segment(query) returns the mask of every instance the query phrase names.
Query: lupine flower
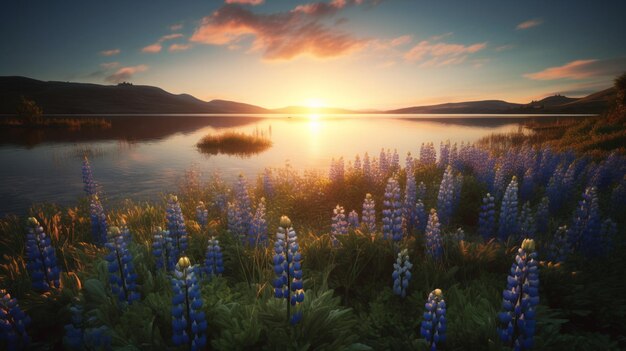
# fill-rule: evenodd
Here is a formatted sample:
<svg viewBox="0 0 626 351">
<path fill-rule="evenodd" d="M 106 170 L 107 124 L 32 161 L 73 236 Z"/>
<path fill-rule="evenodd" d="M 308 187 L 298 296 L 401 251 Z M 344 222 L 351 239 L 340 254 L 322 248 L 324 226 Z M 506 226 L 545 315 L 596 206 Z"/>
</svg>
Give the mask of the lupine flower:
<svg viewBox="0 0 626 351">
<path fill-rule="evenodd" d="M 382 176 L 386 176 L 388 174 L 389 170 L 389 161 L 391 160 L 388 160 L 387 155 L 384 149 L 381 149 L 379 157 L 379 172 Z"/>
<path fill-rule="evenodd" d="M 84 185 L 84 190 L 89 197 L 97 194 L 97 185 L 94 180 L 93 175 L 88 158 L 85 155 L 83 159 L 82 170 L 82 177 Z"/>
<path fill-rule="evenodd" d="M 215 237 L 211 237 L 208 241 L 207 251 L 206 255 L 205 264 L 205 272 L 209 277 L 221 275 L 224 271 L 223 256 L 219 242 Z"/>
<path fill-rule="evenodd" d="M 455 187 L 454 182 L 455 182 L 451 167 L 449 166 L 445 170 L 440 186 L 437 201 L 437 210 L 443 224 L 449 224 L 453 213 L 454 193 Z"/>
<path fill-rule="evenodd" d="M 208 211 L 204 203 L 201 200 L 196 208 L 196 215 L 197 221 L 201 228 L 205 228 L 207 226 L 208 222 Z"/>
<path fill-rule="evenodd" d="M 441 345 L 445 343 L 447 326 L 446 319 L 446 304 L 441 289 L 434 289 L 429 295 L 425 306 L 425 310 L 421 324 L 420 334 L 428 343 L 430 351 L 434 351 L 441 347 Z"/>
<path fill-rule="evenodd" d="M 548 253 L 547 257 L 549 261 L 556 263 L 565 261 L 571 250 L 568 238 L 568 233 L 567 226 L 560 226 L 557 230 L 548 248 Z"/>
<path fill-rule="evenodd" d="M 424 232 L 426 229 L 427 224 L 428 220 L 428 215 L 425 210 L 425 207 L 421 199 L 418 198 L 415 208 L 416 218 L 418 223 L 417 224 L 417 228 L 420 232 Z"/>
<path fill-rule="evenodd" d="M 104 211 L 103 207 L 97 195 L 93 195 L 90 199 L 90 214 L 91 226 L 93 238 L 95 243 L 100 244 L 104 244 L 107 240 L 107 235 L 108 227 L 106 215 Z"/>
<path fill-rule="evenodd" d="M 365 179 L 368 180 L 372 180 L 373 176 L 372 171 L 370 160 L 368 153 L 367 152 L 364 154 L 363 163 L 363 174 Z"/>
<path fill-rule="evenodd" d="M 358 213 L 354 210 L 352 210 L 348 215 L 348 224 L 351 228 L 355 229 L 359 227 L 359 218 Z"/>
<path fill-rule="evenodd" d="M 536 230 L 535 219 L 530 206 L 529 202 L 526 202 L 522 207 L 520 214 L 519 223 L 519 232 L 522 237 L 527 238 L 534 238 Z"/>
<path fill-rule="evenodd" d="M 108 237 L 109 241 L 104 245 L 108 250 L 108 254 L 104 257 L 108 263 L 109 277 L 110 286 L 113 294 L 117 296 L 120 302 L 126 302 L 131 303 L 140 299 L 140 295 L 136 284 L 137 276 L 135 273 L 132 261 L 132 256 L 128 248 L 128 244 L 124 237 L 120 228 L 113 226 L 109 228 Z"/>
<path fill-rule="evenodd" d="M 329 174 L 329 178 L 333 183 L 338 184 L 343 183 L 345 175 L 345 168 L 344 161 L 343 157 L 340 157 L 336 162 L 334 158 L 331 161 L 331 166 Z"/>
<path fill-rule="evenodd" d="M 348 223 L 346 220 L 345 211 L 342 206 L 337 205 L 333 210 L 333 214 L 331 228 L 331 235 L 334 245 L 337 245 L 338 243 L 337 237 L 340 236 L 347 235 L 348 231 Z"/>
<path fill-rule="evenodd" d="M 458 242 L 463 241 L 465 238 L 465 233 L 461 226 L 460 228 L 459 226 L 455 232 L 450 234 L 450 238 L 455 241 Z"/>
<path fill-rule="evenodd" d="M 549 209 L 549 201 L 548 197 L 543 197 L 537 208 L 536 217 L 536 225 L 537 233 L 544 234 L 548 232 L 549 216 L 550 216 Z"/>
<path fill-rule="evenodd" d="M 374 199 L 373 199 L 371 194 L 367 193 L 363 204 L 362 215 L 362 222 L 366 230 L 371 234 L 375 233 L 376 229 L 375 203 Z"/>
<path fill-rule="evenodd" d="M 539 296 L 538 292 L 539 284 L 538 265 L 536 259 L 535 244 L 532 239 L 524 239 L 513 264 L 509 275 L 507 279 L 507 287 L 503 292 L 503 297 L 502 312 L 499 313 L 498 318 L 499 322 L 498 333 L 502 342 L 506 345 L 512 347 L 516 350 L 526 350 L 532 348 L 533 344 L 533 338 L 535 331 L 535 309 L 539 301 Z"/>
<path fill-rule="evenodd" d="M 251 247 L 258 245 L 266 245 L 267 241 L 267 233 L 268 231 L 266 218 L 266 211 L 265 198 L 262 197 L 260 200 L 250 226 L 248 238 L 248 242 Z"/>
<path fill-rule="evenodd" d="M 414 160 L 410 151 L 408 151 L 405 160 L 405 169 L 407 174 L 409 173 L 413 173 L 414 169 Z"/>
<path fill-rule="evenodd" d="M 29 346 L 30 340 L 25 328 L 30 324 L 30 317 L 21 310 L 16 299 L 11 297 L 9 293 L 4 289 L 0 289 L 0 345 L 7 351 L 21 350 L 25 349 Z"/>
<path fill-rule="evenodd" d="M 357 153 L 355 156 L 354 164 L 354 168 L 355 172 L 360 173 L 361 173 L 362 169 L 362 165 L 361 162 L 360 157 Z"/>
<path fill-rule="evenodd" d="M 404 212 L 404 216 L 406 220 L 408 229 L 409 231 L 417 225 L 417 217 L 415 211 L 415 205 L 417 198 L 417 191 L 415 179 L 412 168 L 407 168 L 406 179 L 405 194 L 403 208 Z"/>
<path fill-rule="evenodd" d="M 575 211 L 572 225 L 569 229 L 568 238 L 574 251 L 580 250 L 587 255 L 600 255 L 606 248 L 601 237 L 601 222 L 596 188 L 590 187 L 585 190 L 583 197 Z"/>
<path fill-rule="evenodd" d="M 403 235 L 402 228 L 402 206 L 400 200 L 400 189 L 397 181 L 393 178 L 389 178 L 384 195 L 383 210 L 383 239 L 392 239 L 395 243 L 401 240 Z"/>
<path fill-rule="evenodd" d="M 531 200 L 534 192 L 533 170 L 530 168 L 525 171 L 520 190 L 520 197 L 521 201 L 526 202 Z"/>
<path fill-rule="evenodd" d="M 500 213 L 498 236 L 501 241 L 506 241 L 508 237 L 512 235 L 517 236 L 519 228 L 518 223 L 518 200 L 517 194 L 518 190 L 517 179 L 514 175 L 505 192 L 502 201 Z"/>
<path fill-rule="evenodd" d="M 155 259 L 155 264 L 157 269 L 165 269 L 169 271 L 173 270 L 176 263 L 175 251 L 173 245 L 172 240 L 170 236 L 169 231 L 164 230 L 163 231 L 161 227 L 157 227 L 154 233 L 153 238 L 152 249 L 152 253 Z"/>
<path fill-rule="evenodd" d="M 445 144 L 442 142 L 440 142 L 440 157 L 438 165 L 441 169 L 442 168 L 446 167 L 451 164 L 450 159 L 450 142 L 448 139 Z"/>
<path fill-rule="evenodd" d="M 425 233 L 426 245 L 426 254 L 434 259 L 438 259 L 442 256 L 443 252 L 443 247 L 440 229 L 440 225 L 436 209 L 431 209 Z"/>
<path fill-rule="evenodd" d="M 70 323 L 64 326 L 65 331 L 64 342 L 64 346 L 70 349 L 75 350 L 80 350 L 85 348 L 84 342 L 83 319 L 83 309 L 78 299 L 74 300 L 69 308 L 71 315 Z"/>
<path fill-rule="evenodd" d="M 282 216 L 280 222 L 276 237 L 273 261 L 276 278 L 273 283 L 275 291 L 275 298 L 287 299 L 287 315 L 289 320 L 292 325 L 298 324 L 302 317 L 301 305 L 304 300 L 304 294 L 301 261 L 302 259 L 297 241 L 297 236 L 291 225 L 290 219 L 286 216 Z M 294 312 L 290 311 L 293 306 Z"/>
<path fill-rule="evenodd" d="M 175 195 L 170 195 L 167 205 L 166 213 L 167 225 L 170 237 L 172 241 L 172 253 L 174 256 L 178 256 L 186 251 L 188 243 L 187 233 L 183 215 L 178 199 Z"/>
<path fill-rule="evenodd" d="M 402 297 L 402 298 L 406 297 L 406 292 L 409 283 L 411 279 L 411 272 L 412 264 L 409 260 L 408 249 L 404 249 L 398 253 L 396 261 L 393 266 L 395 271 L 392 273 L 393 283 L 393 290 L 394 294 Z"/>
<path fill-rule="evenodd" d="M 207 343 L 207 338 L 206 331 L 208 327 L 204 313 L 202 309 L 203 304 L 197 272 L 197 267 L 191 266 L 189 258 L 183 256 L 179 259 L 174 271 L 174 275 L 171 280 L 173 292 L 172 305 L 172 331 L 173 329 L 172 341 L 175 346 L 181 346 L 186 345 L 192 351 L 204 349 Z"/>
<path fill-rule="evenodd" d="M 494 197 L 488 193 L 482 200 L 482 204 L 480 209 L 479 220 L 479 226 L 478 233 L 482 236 L 484 240 L 488 240 L 494 236 L 495 232 L 495 208 Z"/>
<path fill-rule="evenodd" d="M 396 149 L 395 148 L 392 156 L 390 160 L 390 170 L 391 172 L 395 172 L 399 170 L 400 168 L 400 162 L 399 155 Z"/>
<path fill-rule="evenodd" d="M 436 162 L 436 152 L 432 143 L 425 143 L 427 144 L 422 143 L 420 149 L 420 163 L 424 165 L 428 165 L 435 164 Z"/>
<path fill-rule="evenodd" d="M 253 214 L 252 213 L 251 199 L 248 193 L 247 183 L 243 175 L 240 174 L 235 185 L 234 194 L 235 199 L 231 206 L 229 203 L 228 226 L 234 236 L 239 237 L 243 243 L 245 243 L 245 239 L 249 232 Z"/>
<path fill-rule="evenodd" d="M 58 266 L 55 251 L 51 244 L 50 237 L 46 235 L 43 229 L 34 217 L 29 217 L 28 231 L 26 237 L 26 250 L 27 266 L 32 282 L 32 288 L 39 292 L 46 292 L 60 287 L 60 270 Z"/>
<path fill-rule="evenodd" d="M 263 175 L 263 186 L 264 194 L 268 197 L 272 197 L 274 194 L 274 185 L 273 183 L 271 170 L 267 168 L 265 168 Z"/>
<path fill-rule="evenodd" d="M 422 200 L 423 201 L 425 200 L 426 194 L 426 186 L 421 180 L 417 188 L 417 198 Z"/>
</svg>

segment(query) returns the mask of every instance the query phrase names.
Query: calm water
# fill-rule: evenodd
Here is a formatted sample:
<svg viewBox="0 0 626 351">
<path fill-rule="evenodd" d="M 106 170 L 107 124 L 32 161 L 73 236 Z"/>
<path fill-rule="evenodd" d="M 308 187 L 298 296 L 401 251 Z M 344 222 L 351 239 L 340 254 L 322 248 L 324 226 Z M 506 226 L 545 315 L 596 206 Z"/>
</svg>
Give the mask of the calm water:
<svg viewBox="0 0 626 351">
<path fill-rule="evenodd" d="M 32 203 L 51 202 L 68 205 L 75 203 L 83 196 L 81 173 L 82 154 L 86 149 L 93 153 L 91 161 L 95 179 L 103 188 L 109 204 L 128 198 L 135 200 L 154 200 L 162 193 L 175 192 L 179 181 L 192 166 L 206 178 L 218 170 L 227 181 L 241 173 L 253 178 L 266 167 L 281 167 L 288 163 L 296 169 L 314 169 L 327 172 L 332 157 L 343 156 L 348 159 L 368 151 L 371 156 L 378 156 L 381 148 L 397 149 L 403 159 L 408 151 L 416 155 L 422 142 L 434 142 L 437 147 L 440 141 L 472 142 L 490 133 L 518 130 L 520 124 L 531 116 L 406 116 L 401 117 L 368 115 L 344 117 L 315 116 L 288 117 L 279 116 L 178 116 L 112 117 L 113 125 L 110 130 L 74 132 L 56 130 L 48 131 L 0 130 L 0 216 L 10 213 L 24 213 Z M 258 133 L 271 137 L 273 148 L 248 158 L 225 155 L 208 156 L 197 151 L 195 145 L 201 137 L 208 133 L 228 130 L 241 131 L 249 134 Z M 565 117 L 531 117 L 543 120 Z"/>
</svg>

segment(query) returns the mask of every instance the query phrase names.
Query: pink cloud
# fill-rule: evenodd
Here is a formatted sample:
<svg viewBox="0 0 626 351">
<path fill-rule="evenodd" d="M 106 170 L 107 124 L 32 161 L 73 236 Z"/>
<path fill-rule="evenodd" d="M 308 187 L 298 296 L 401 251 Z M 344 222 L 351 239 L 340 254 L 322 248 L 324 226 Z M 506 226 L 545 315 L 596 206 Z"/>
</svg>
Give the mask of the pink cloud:
<svg viewBox="0 0 626 351">
<path fill-rule="evenodd" d="M 183 25 L 181 24 L 175 24 L 173 25 L 172 25 L 168 28 L 172 31 L 177 31 L 182 29 L 183 27 Z"/>
<path fill-rule="evenodd" d="M 100 67 L 107 70 L 116 68 L 121 64 L 118 62 L 107 62 L 109 63 L 104 63 L 100 64 Z"/>
<path fill-rule="evenodd" d="M 332 26 L 327 25 L 321 22 L 322 18 L 331 16 L 346 6 L 362 4 L 363 0 L 335 0 L 329 3 L 319 2 L 299 5 L 290 11 L 270 14 L 258 14 L 237 5 L 226 5 L 217 10 L 210 16 L 205 17 L 190 39 L 190 41 L 205 44 L 230 46 L 239 44 L 243 38 L 248 37 L 254 38 L 249 51 L 263 51 L 263 57 L 268 60 L 289 60 L 301 55 L 309 55 L 320 58 L 336 57 L 349 54 L 362 48 L 365 44 L 365 40 L 359 39 Z"/>
<path fill-rule="evenodd" d="M 395 47 L 407 44 L 410 42 L 411 42 L 412 38 L 410 35 L 403 35 L 392 39 L 390 43 L 392 47 Z"/>
<path fill-rule="evenodd" d="M 525 74 L 524 77 L 535 80 L 546 80 L 569 79 L 579 80 L 584 79 L 598 77 L 608 77 L 615 76 L 621 73 L 626 65 L 626 58 L 615 58 L 617 59 L 600 60 L 596 59 L 580 60 L 576 60 L 557 67 L 551 67 L 538 72 Z"/>
<path fill-rule="evenodd" d="M 228 4 L 246 4 L 255 6 L 264 3 L 264 0 L 225 0 L 225 3 Z"/>
<path fill-rule="evenodd" d="M 110 50 L 105 50 L 100 52 L 101 55 L 104 56 L 113 56 L 118 54 L 122 51 L 119 49 L 112 49 Z"/>
<path fill-rule="evenodd" d="M 193 46 L 190 44 L 173 44 L 169 47 L 168 51 L 173 52 L 181 51 L 185 51 L 191 48 Z"/>
<path fill-rule="evenodd" d="M 113 74 L 105 78 L 107 82 L 115 83 L 119 83 L 130 79 L 137 73 L 143 72 L 148 69 L 148 65 L 139 65 L 133 66 L 123 67 L 119 69 Z"/>
<path fill-rule="evenodd" d="M 468 45 L 444 43 L 445 42 L 433 43 L 430 41 L 424 40 L 416 45 L 407 52 L 404 55 L 405 60 L 414 62 L 421 61 L 421 67 L 438 67 L 463 63 L 469 54 L 473 54 L 484 49 L 487 45 L 485 42 Z"/>
<path fill-rule="evenodd" d="M 161 51 L 162 49 L 162 45 L 158 43 L 155 43 L 142 48 L 142 52 L 147 53 L 157 53 Z"/>
<path fill-rule="evenodd" d="M 183 35 L 179 33 L 173 33 L 175 34 L 171 34 L 163 36 L 159 39 L 159 42 L 168 41 L 166 40 L 171 40 L 184 37 L 183 36 Z"/>
<path fill-rule="evenodd" d="M 531 19 L 518 24 L 516 27 L 517 30 L 523 30 L 538 26 L 542 24 L 543 22 L 543 20 L 539 19 Z"/>
</svg>

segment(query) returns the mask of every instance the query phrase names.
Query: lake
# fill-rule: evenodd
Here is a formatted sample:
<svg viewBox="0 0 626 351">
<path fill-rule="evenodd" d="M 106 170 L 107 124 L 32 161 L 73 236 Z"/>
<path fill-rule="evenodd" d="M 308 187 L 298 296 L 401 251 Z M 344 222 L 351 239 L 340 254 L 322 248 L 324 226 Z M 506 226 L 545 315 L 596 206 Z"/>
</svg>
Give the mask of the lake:
<svg viewBox="0 0 626 351">
<path fill-rule="evenodd" d="M 409 150 L 416 157 L 422 142 L 434 142 L 437 150 L 440 142 L 449 140 L 453 143 L 473 142 L 490 133 L 516 131 L 528 120 L 549 121 L 560 118 L 575 118 L 571 116 L 503 115 L 367 115 L 310 116 L 288 116 L 283 115 L 209 116 L 173 116 L 169 115 L 147 116 L 111 116 L 112 128 L 105 130 L 29 130 L 18 128 L 0 130 L 0 217 L 10 213 L 24 214 L 33 203 L 50 202 L 66 205 L 74 204 L 84 195 L 81 174 L 82 155 L 86 151 L 91 154 L 90 159 L 95 180 L 101 185 L 109 205 L 128 198 L 138 201 L 157 199 L 162 193 L 175 192 L 181 179 L 190 168 L 198 171 L 205 179 L 217 171 L 229 182 L 241 173 L 252 179 L 267 167 L 273 168 L 282 167 L 287 163 L 298 170 L 310 169 L 327 172 L 332 158 L 343 156 L 347 161 L 366 152 L 378 158 L 381 148 L 397 150 L 403 160 Z M 245 158 L 228 155 L 207 155 L 199 152 L 195 145 L 205 134 L 230 130 L 267 136 L 272 140 L 273 146 L 264 152 Z"/>
</svg>

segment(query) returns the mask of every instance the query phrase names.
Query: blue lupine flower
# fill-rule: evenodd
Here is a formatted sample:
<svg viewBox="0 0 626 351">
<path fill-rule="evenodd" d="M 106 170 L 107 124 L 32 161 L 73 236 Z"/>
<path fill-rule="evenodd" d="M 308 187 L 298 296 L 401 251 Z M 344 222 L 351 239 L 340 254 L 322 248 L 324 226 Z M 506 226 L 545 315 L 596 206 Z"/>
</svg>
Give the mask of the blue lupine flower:
<svg viewBox="0 0 626 351">
<path fill-rule="evenodd" d="M 196 216 L 198 224 L 204 229 L 207 226 L 208 222 L 208 211 L 204 203 L 201 200 L 196 208 Z"/>
<path fill-rule="evenodd" d="M 361 163 L 360 156 L 357 154 L 356 153 L 354 163 L 353 168 L 354 166 L 354 171 L 358 173 L 357 174 L 361 173 L 362 169 L 362 165 Z"/>
<path fill-rule="evenodd" d="M 388 160 L 387 155 L 387 154 L 384 149 L 385 148 L 382 148 L 379 155 L 379 174 L 383 176 L 387 175 L 389 171 L 389 164 L 390 160 Z"/>
<path fill-rule="evenodd" d="M 188 237 L 182 211 L 178 199 L 175 195 L 170 195 L 168 200 L 166 212 L 167 226 L 172 243 L 172 254 L 176 257 L 180 255 L 186 251 L 188 244 Z"/>
<path fill-rule="evenodd" d="M 338 205 L 333 210 L 333 214 L 331 228 L 331 235 L 334 246 L 338 244 L 337 236 L 347 235 L 348 231 L 348 223 L 346 219 L 344 208 Z"/>
<path fill-rule="evenodd" d="M 223 255 L 220 247 L 219 242 L 215 237 L 211 237 L 208 241 L 207 251 L 206 255 L 205 264 L 205 271 L 209 277 L 221 275 L 224 271 Z"/>
<path fill-rule="evenodd" d="M 390 170 L 391 172 L 395 172 L 399 170 L 400 168 L 400 162 L 399 155 L 396 148 L 394 151 L 392 156 L 390 159 Z"/>
<path fill-rule="evenodd" d="M 274 250 L 273 262 L 276 278 L 273 282 L 276 298 L 283 298 L 287 300 L 287 315 L 289 320 L 292 325 L 296 324 L 301 320 L 302 316 L 301 306 L 304 300 L 304 295 L 303 280 L 301 262 L 302 259 L 297 241 L 297 236 L 294 230 L 291 226 L 291 220 L 286 216 L 281 216 L 280 225 L 277 232 Z M 293 306 L 294 311 L 290 311 Z"/>
<path fill-rule="evenodd" d="M 73 350 L 81 350 L 85 348 L 84 342 L 83 319 L 83 309 L 81 305 L 79 299 L 75 299 L 72 303 L 69 308 L 71 315 L 71 322 L 64 326 L 65 331 L 65 335 L 63 339 L 65 348 L 66 347 Z"/>
<path fill-rule="evenodd" d="M 407 174 L 410 173 L 414 173 L 415 162 L 410 151 L 408 151 L 405 160 L 405 170 Z"/>
<path fill-rule="evenodd" d="M 92 233 L 94 242 L 98 244 L 102 244 L 106 243 L 107 239 L 107 235 L 108 227 L 106 215 L 104 211 L 103 207 L 97 195 L 93 195 L 90 199 L 90 217 Z"/>
<path fill-rule="evenodd" d="M 265 198 L 262 197 L 260 200 L 250 226 L 248 238 L 248 244 L 252 247 L 259 245 L 267 245 L 267 233 L 268 231 L 266 218 L 266 211 Z"/>
<path fill-rule="evenodd" d="M 152 253 L 155 259 L 156 269 L 165 269 L 169 271 L 173 270 L 176 263 L 175 251 L 171 237 L 169 231 L 164 230 L 163 231 L 161 227 L 157 227 L 153 237 L 152 249 Z"/>
<path fill-rule="evenodd" d="M 119 301 L 131 303 L 140 299 L 140 295 L 138 291 L 137 282 L 137 275 L 134 270 L 131 253 L 128 249 L 128 242 L 122 234 L 122 230 L 115 226 L 109 227 L 108 237 L 109 241 L 104 245 L 108 250 L 108 254 L 104 257 L 108 263 L 109 277 L 110 286 L 113 294 L 118 297 Z"/>
<path fill-rule="evenodd" d="M 560 263 L 565 261 L 567 257 L 571 252 L 570 244 L 568 240 L 568 233 L 567 226 L 560 226 L 557 230 L 548 248 L 548 252 L 547 257 L 548 261 L 556 263 Z"/>
<path fill-rule="evenodd" d="M 525 171 L 520 190 L 520 199 L 523 203 L 531 200 L 534 193 L 534 171 L 530 168 Z"/>
<path fill-rule="evenodd" d="M 536 227 L 537 233 L 541 234 L 545 234 L 548 232 L 549 218 L 550 215 L 549 210 L 549 201 L 548 197 L 543 197 L 537 208 L 536 216 Z"/>
<path fill-rule="evenodd" d="M 97 194 L 97 185 L 94 180 L 93 175 L 88 158 L 85 155 L 83 159 L 82 170 L 82 177 L 84 185 L 84 190 L 89 197 Z"/>
<path fill-rule="evenodd" d="M 394 294 L 402 297 L 402 298 L 406 297 L 406 291 L 408 287 L 409 283 L 411 279 L 411 269 L 413 265 L 409 260 L 408 249 L 404 249 L 398 253 L 396 262 L 393 264 L 394 270 L 392 274 L 393 284 L 393 290 Z"/>
<path fill-rule="evenodd" d="M 247 235 L 248 236 L 253 215 L 252 212 L 251 200 L 248 192 L 247 183 L 243 175 L 240 174 L 234 188 L 234 201 L 231 206 L 229 202 L 229 207 L 228 226 L 231 231 L 231 234 L 239 238 L 245 244 Z"/>
<path fill-rule="evenodd" d="M 414 173 L 413 174 L 412 168 L 406 168 L 406 181 L 404 202 L 403 207 L 404 213 L 404 217 L 406 220 L 407 225 L 407 229 L 410 233 L 410 231 L 417 226 L 417 216 L 415 210 L 415 205 L 417 198 L 417 190 Z"/>
<path fill-rule="evenodd" d="M 479 223 L 478 233 L 482 236 L 485 241 L 493 237 L 495 233 L 495 207 L 494 198 L 491 194 L 487 193 L 486 197 L 483 197 L 479 215 Z"/>
<path fill-rule="evenodd" d="M 372 180 L 373 178 L 372 170 L 371 165 L 370 159 L 368 154 L 367 151 L 364 155 L 363 162 L 363 174 L 365 179 L 368 180 Z"/>
<path fill-rule="evenodd" d="M 30 340 L 25 328 L 30 324 L 30 317 L 21 310 L 16 299 L 11 297 L 9 293 L 4 289 L 0 289 L 0 345 L 7 351 L 21 350 L 25 349 L 29 346 Z"/>
<path fill-rule="evenodd" d="M 436 152 L 433 143 L 425 143 L 427 144 L 422 143 L 420 149 L 420 163 L 424 165 L 428 165 L 435 164 L 436 162 Z"/>
<path fill-rule="evenodd" d="M 174 271 L 174 275 L 171 280 L 173 292 L 172 305 L 172 341 L 175 346 L 181 346 L 185 345 L 192 351 L 204 349 L 207 343 L 207 338 L 206 331 L 208 326 L 204 312 L 202 310 L 203 303 L 200 288 L 199 280 L 197 276 L 197 267 L 191 266 L 189 258 L 182 256 L 178 261 Z"/>
<path fill-rule="evenodd" d="M 514 175 L 506 190 L 502 200 L 500 214 L 498 236 L 501 241 L 506 241 L 509 236 L 517 237 L 519 228 L 518 223 L 518 198 L 517 194 L 518 190 L 517 179 Z"/>
<path fill-rule="evenodd" d="M 354 210 L 353 210 L 348 214 L 348 218 L 347 219 L 349 227 L 355 229 L 359 228 L 360 223 L 359 222 L 359 218 L 358 213 Z"/>
<path fill-rule="evenodd" d="M 58 266 L 55 251 L 51 244 L 50 237 L 46 235 L 43 229 L 34 217 L 28 218 L 28 231 L 26 237 L 26 252 L 27 266 L 32 282 L 32 288 L 39 292 L 46 292 L 60 287 L 60 270 Z"/>
<path fill-rule="evenodd" d="M 438 165 L 440 168 L 444 168 L 452 164 L 450 161 L 450 142 L 448 139 L 445 144 L 442 142 L 440 142 L 440 156 Z"/>
<path fill-rule="evenodd" d="M 445 343 L 446 339 L 447 322 L 446 319 L 446 304 L 441 289 L 434 289 L 429 295 L 425 306 L 425 310 L 421 324 L 420 334 L 428 343 L 430 351 L 434 351 L 440 348 L 441 350 L 441 345 Z"/>
<path fill-rule="evenodd" d="M 272 197 L 274 194 L 274 183 L 272 179 L 272 173 L 270 169 L 266 168 L 265 169 L 263 175 L 263 186 L 264 194 L 268 197 Z"/>
<path fill-rule="evenodd" d="M 563 207 L 564 198 L 563 194 L 564 192 L 563 185 L 564 169 L 560 164 L 554 171 L 553 175 L 552 175 L 546 188 L 546 194 L 549 199 L 550 213 L 554 215 Z"/>
<path fill-rule="evenodd" d="M 417 198 L 422 200 L 423 201 L 425 200 L 426 194 L 426 186 L 421 180 L 417 188 Z"/>
<path fill-rule="evenodd" d="M 426 245 L 426 254 L 434 259 L 438 259 L 442 256 L 443 252 L 443 247 L 440 229 L 440 225 L 436 209 L 431 209 L 428 222 L 425 233 Z"/>
<path fill-rule="evenodd" d="M 535 244 L 532 239 L 524 239 L 512 266 L 507 281 L 507 287 L 503 292 L 502 312 L 499 313 L 498 318 L 499 322 L 498 333 L 502 342 L 506 345 L 512 347 L 516 350 L 526 350 L 532 348 L 536 324 L 535 317 L 535 310 L 539 300 L 538 290 L 539 286 L 538 264 L 536 260 Z"/>
<path fill-rule="evenodd" d="M 454 182 L 455 182 L 451 167 L 449 166 L 445 170 L 440 186 L 437 201 L 437 210 L 441 220 L 442 224 L 449 224 L 453 213 L 453 209 L 455 188 Z"/>
<path fill-rule="evenodd" d="M 584 254 L 593 256 L 602 254 L 606 248 L 601 237 L 601 221 L 600 217 L 597 193 L 595 187 L 590 187 L 585 190 L 583 197 L 575 211 L 572 225 L 569 229 L 568 238 L 570 241 L 571 246 L 574 251 L 580 250 Z"/>
<path fill-rule="evenodd" d="M 402 223 L 402 205 L 400 201 L 400 189 L 397 181 L 393 178 L 389 178 L 385 191 L 383 206 L 383 239 L 393 239 L 394 243 L 401 240 L 403 236 Z"/>
<path fill-rule="evenodd" d="M 425 209 L 425 207 L 421 199 L 418 198 L 415 208 L 417 223 L 418 221 L 417 228 L 420 232 L 424 232 L 426 229 L 427 224 L 428 220 L 428 215 Z"/>
<path fill-rule="evenodd" d="M 376 231 L 376 223 L 375 206 L 375 202 L 371 194 L 367 193 L 363 203 L 362 216 L 362 222 L 365 229 L 368 233 L 373 235 Z"/>
<path fill-rule="evenodd" d="M 529 202 L 526 202 L 522 207 L 520 214 L 519 221 L 519 234 L 524 238 L 534 238 L 536 231 L 535 218 L 530 207 Z"/>
</svg>

